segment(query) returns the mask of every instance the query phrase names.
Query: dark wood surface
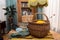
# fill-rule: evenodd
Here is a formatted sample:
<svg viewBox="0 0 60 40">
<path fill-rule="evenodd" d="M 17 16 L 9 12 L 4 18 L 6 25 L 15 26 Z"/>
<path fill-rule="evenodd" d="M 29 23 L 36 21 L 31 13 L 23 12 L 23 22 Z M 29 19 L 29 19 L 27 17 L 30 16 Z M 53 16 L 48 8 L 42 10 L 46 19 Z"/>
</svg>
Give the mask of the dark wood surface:
<svg viewBox="0 0 60 40">
<path fill-rule="evenodd" d="M 3 39 L 2 35 L 5 33 L 5 30 L 4 30 L 6 26 L 5 21 L 1 22 L 3 21 L 0 21 L 0 40 L 4 40 Z"/>
<path fill-rule="evenodd" d="M 6 24 L 5 21 L 1 21 L 3 22 L 0 22 L 0 34 L 3 33 L 5 33 Z"/>
</svg>

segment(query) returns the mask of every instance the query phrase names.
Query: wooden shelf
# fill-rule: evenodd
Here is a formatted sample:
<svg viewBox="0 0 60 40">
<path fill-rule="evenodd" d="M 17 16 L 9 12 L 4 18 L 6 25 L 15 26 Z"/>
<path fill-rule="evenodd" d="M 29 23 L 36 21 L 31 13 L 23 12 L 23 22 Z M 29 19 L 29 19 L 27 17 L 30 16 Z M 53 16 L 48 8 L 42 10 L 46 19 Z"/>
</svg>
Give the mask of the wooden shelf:
<svg viewBox="0 0 60 40">
<path fill-rule="evenodd" d="M 30 9 L 31 11 L 31 8 L 27 7 L 21 7 L 21 9 Z"/>
<path fill-rule="evenodd" d="M 32 15 L 35 15 L 34 10 L 36 9 L 30 8 L 28 6 L 28 0 L 17 0 L 17 5 L 18 9 L 17 7 L 18 15 L 18 22 L 22 22 L 22 14 L 25 14 L 22 12 L 27 11 L 28 13 L 29 16 L 31 12 Z"/>
<path fill-rule="evenodd" d="M 21 2 L 28 2 L 28 0 L 21 0 Z"/>
</svg>

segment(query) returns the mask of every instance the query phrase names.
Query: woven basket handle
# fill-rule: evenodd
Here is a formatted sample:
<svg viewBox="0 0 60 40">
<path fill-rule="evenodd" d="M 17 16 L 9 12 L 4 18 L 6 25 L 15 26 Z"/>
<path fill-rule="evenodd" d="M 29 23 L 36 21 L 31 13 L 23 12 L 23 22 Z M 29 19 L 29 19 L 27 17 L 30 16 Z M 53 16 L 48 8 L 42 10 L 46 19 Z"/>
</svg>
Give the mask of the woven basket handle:
<svg viewBox="0 0 60 40">
<path fill-rule="evenodd" d="M 39 13 L 45 16 L 47 20 L 48 22 L 49 20 L 46 14 L 42 13 Z"/>
</svg>

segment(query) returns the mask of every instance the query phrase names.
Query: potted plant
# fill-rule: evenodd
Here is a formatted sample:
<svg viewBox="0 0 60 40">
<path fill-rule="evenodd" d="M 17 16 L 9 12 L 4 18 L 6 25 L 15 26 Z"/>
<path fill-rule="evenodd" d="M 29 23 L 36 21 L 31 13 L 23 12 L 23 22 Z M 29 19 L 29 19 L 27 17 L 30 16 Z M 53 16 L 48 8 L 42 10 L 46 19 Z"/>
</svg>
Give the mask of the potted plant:
<svg viewBox="0 0 60 40">
<path fill-rule="evenodd" d="M 14 29 L 14 27 L 11 27 L 15 25 L 13 21 L 14 21 L 13 18 L 14 20 L 13 16 L 15 16 L 16 11 L 16 7 L 15 9 L 13 4 L 12 6 L 8 6 L 8 7 L 2 9 L 6 10 L 5 16 L 6 15 L 7 16 L 7 20 L 8 24 L 10 27 L 7 29 L 11 29 L 9 31 L 12 29 Z"/>
<path fill-rule="evenodd" d="M 37 15 L 37 19 L 42 19 L 44 17 L 39 13 L 43 13 L 43 7 L 46 6 L 44 7 L 48 6 L 48 1 L 46 0 L 30 0 L 28 1 L 28 5 L 31 9 L 31 7 L 34 8 L 38 8 L 35 10 L 39 11 L 37 12 L 38 14 Z"/>
<path fill-rule="evenodd" d="M 42 10 L 43 10 L 43 7 L 48 5 L 47 0 L 29 0 L 28 5 L 30 7 L 34 8 L 34 7 L 38 9 L 38 13 L 36 14 L 39 14 L 35 16 L 41 17 L 43 17 L 43 14 L 45 16 L 47 20 L 40 19 L 40 18 L 36 20 L 32 21 L 34 22 L 29 22 L 28 27 L 30 34 L 35 37 L 42 38 L 48 35 L 48 34 L 50 30 L 50 23 L 47 16 L 44 14 Z M 41 15 L 42 16 L 40 16 L 40 15 Z"/>
</svg>

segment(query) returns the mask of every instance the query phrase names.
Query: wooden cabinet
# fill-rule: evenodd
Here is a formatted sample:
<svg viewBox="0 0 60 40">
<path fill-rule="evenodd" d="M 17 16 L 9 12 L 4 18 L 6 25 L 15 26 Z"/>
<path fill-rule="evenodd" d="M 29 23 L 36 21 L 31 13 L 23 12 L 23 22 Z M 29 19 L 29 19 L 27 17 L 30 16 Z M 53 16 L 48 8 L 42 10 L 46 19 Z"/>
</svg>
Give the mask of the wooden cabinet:
<svg viewBox="0 0 60 40">
<path fill-rule="evenodd" d="M 26 20 L 26 18 L 25 19 L 26 15 L 29 15 L 30 16 L 30 15 L 35 15 L 35 9 L 34 8 L 30 8 L 28 7 L 28 0 L 17 0 L 17 12 L 18 12 L 18 22 L 22 22 L 23 20 L 22 19 L 25 18 L 24 20 Z M 24 17 L 25 16 L 25 17 Z M 33 17 L 34 17 L 34 16 Z"/>
</svg>

